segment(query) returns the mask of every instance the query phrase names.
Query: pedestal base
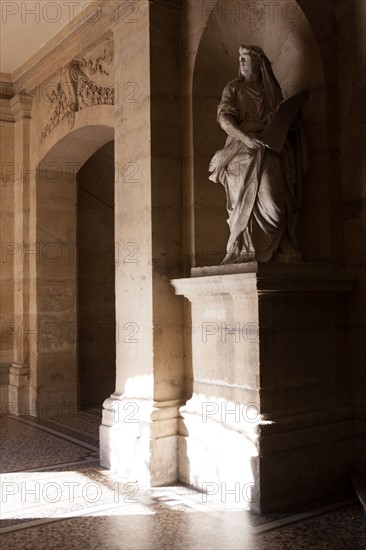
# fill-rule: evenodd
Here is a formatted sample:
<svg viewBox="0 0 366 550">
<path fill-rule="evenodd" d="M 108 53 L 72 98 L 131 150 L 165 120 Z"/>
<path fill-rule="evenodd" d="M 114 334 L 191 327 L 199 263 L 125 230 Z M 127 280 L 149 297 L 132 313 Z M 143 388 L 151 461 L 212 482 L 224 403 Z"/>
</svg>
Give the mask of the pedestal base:
<svg viewBox="0 0 366 550">
<path fill-rule="evenodd" d="M 254 406 L 246 407 L 236 403 L 204 401 L 201 396 L 194 395 L 180 411 L 181 417 L 179 432 L 179 477 L 181 481 L 198 489 L 217 499 L 233 504 L 245 509 L 258 509 L 260 502 L 260 496 L 258 492 L 259 483 L 258 440 L 258 412 Z"/>
<path fill-rule="evenodd" d="M 241 505 L 257 512 L 271 512 L 330 496 L 344 494 L 349 486 L 349 472 L 352 462 L 352 417 L 348 379 L 345 369 L 345 335 L 342 324 L 344 317 L 345 295 L 351 288 L 351 282 L 337 266 L 310 264 L 253 264 L 245 264 L 193 269 L 192 278 L 172 281 L 177 293 L 186 296 L 192 303 L 192 330 L 193 396 L 181 410 L 179 465 L 179 478 L 201 490 L 219 494 L 223 500 L 231 492 Z"/>
</svg>

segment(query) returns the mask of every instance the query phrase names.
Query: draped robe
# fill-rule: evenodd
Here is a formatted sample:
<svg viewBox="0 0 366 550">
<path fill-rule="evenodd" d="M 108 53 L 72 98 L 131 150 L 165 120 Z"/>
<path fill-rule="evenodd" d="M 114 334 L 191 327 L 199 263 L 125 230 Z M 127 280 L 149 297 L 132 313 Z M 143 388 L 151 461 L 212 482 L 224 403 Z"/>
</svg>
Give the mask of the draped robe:
<svg viewBox="0 0 366 550">
<path fill-rule="evenodd" d="M 287 139 L 281 152 L 277 153 L 263 145 L 253 150 L 237 139 L 229 136 L 223 149 L 215 154 L 210 164 L 210 180 L 221 183 L 225 187 L 227 200 L 228 222 L 230 230 L 226 256 L 222 263 L 239 263 L 249 261 L 270 261 L 282 243 L 283 252 L 301 257 L 297 249 L 294 225 L 294 213 L 296 205 L 296 166 L 291 146 Z M 260 134 L 270 122 L 277 106 L 283 99 L 278 85 L 274 86 L 268 79 L 263 84 L 263 88 L 260 92 L 249 87 L 242 78 L 231 81 L 225 88 L 218 109 L 218 123 L 223 114 L 231 115 L 245 134 L 260 138 Z"/>
</svg>

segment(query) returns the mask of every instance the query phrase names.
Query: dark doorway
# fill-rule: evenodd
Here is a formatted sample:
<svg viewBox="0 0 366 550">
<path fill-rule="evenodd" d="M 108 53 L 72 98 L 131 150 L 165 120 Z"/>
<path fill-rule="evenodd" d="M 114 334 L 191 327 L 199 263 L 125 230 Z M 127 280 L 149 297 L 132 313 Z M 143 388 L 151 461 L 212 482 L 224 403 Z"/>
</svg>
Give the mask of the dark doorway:
<svg viewBox="0 0 366 550">
<path fill-rule="evenodd" d="M 114 241 L 114 141 L 111 141 L 98 150 L 83 166 L 77 174 L 77 218 L 78 262 L 78 339 L 79 405 L 81 409 L 101 406 L 103 402 L 115 390 L 115 264 Z"/>
</svg>

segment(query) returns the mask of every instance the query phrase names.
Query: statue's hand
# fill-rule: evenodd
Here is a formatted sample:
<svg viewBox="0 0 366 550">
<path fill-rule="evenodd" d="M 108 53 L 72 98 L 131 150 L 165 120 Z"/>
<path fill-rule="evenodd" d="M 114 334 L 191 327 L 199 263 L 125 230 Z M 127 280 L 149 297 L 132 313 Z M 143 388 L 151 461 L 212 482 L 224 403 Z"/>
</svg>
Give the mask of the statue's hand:
<svg viewBox="0 0 366 550">
<path fill-rule="evenodd" d="M 260 141 L 254 137 L 243 133 L 243 135 L 241 141 L 246 145 L 249 150 L 254 151 L 263 146 L 264 144 Z"/>
</svg>

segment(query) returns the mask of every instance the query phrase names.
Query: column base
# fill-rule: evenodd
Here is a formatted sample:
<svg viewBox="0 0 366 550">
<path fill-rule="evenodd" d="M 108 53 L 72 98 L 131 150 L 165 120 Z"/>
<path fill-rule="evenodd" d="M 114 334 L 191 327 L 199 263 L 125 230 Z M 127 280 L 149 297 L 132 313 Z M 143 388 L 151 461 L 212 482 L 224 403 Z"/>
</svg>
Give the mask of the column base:
<svg viewBox="0 0 366 550">
<path fill-rule="evenodd" d="M 30 371 L 30 367 L 31 366 L 17 363 L 12 363 L 9 370 L 9 392 L 8 396 L 9 406 L 9 413 L 20 416 L 28 413 L 29 409 L 29 393 Z"/>
<path fill-rule="evenodd" d="M 0 364 L 0 402 L 1 406 L 0 413 L 2 415 L 11 413 L 10 407 L 9 396 L 9 386 L 10 370 L 11 364 L 3 363 L 5 364 Z"/>
<path fill-rule="evenodd" d="M 106 399 L 103 405 L 103 419 L 100 428 L 100 457 L 101 465 L 129 480 L 138 482 L 140 486 L 161 486 L 173 483 L 178 480 L 177 455 L 177 419 L 179 402 L 174 401 L 158 403 L 148 400 L 127 398 L 114 393 L 110 398 Z"/>
</svg>

